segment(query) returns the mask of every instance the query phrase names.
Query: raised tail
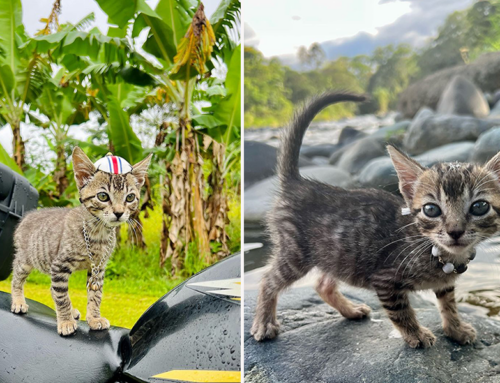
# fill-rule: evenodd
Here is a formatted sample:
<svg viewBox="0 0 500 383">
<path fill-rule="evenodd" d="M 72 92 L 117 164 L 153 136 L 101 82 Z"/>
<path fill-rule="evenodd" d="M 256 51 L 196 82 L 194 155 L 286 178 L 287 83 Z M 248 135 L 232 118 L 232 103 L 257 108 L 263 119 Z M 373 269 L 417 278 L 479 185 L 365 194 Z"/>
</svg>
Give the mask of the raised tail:
<svg viewBox="0 0 500 383">
<path fill-rule="evenodd" d="M 314 98 L 301 109 L 295 113 L 294 117 L 290 125 L 284 129 L 281 138 L 281 145 L 278 158 L 278 174 L 282 183 L 288 180 L 300 178 L 299 167 L 299 159 L 300 149 L 304 135 L 311 122 L 314 118 L 321 110 L 330 105 L 335 103 L 349 101 L 361 102 L 366 100 L 368 96 L 342 92 L 326 92 Z"/>
</svg>

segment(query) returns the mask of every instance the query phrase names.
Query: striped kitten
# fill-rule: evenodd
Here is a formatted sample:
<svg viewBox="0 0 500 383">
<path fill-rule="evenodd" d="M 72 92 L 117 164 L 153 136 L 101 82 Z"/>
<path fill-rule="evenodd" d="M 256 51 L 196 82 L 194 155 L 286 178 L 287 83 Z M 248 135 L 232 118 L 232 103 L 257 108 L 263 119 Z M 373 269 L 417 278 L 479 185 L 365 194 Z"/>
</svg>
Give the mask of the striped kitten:
<svg viewBox="0 0 500 383">
<path fill-rule="evenodd" d="M 269 217 L 268 223 L 274 245 L 274 252 L 271 267 L 262 280 L 255 316 L 251 332 L 257 341 L 276 337 L 279 326 L 276 316 L 277 295 L 315 267 L 322 273 L 316 288 L 323 300 L 336 309 L 346 318 L 355 319 L 367 316 L 371 309 L 363 304 L 354 304 L 341 294 L 337 287 L 339 281 L 375 291 L 390 319 L 411 347 L 428 347 L 434 344 L 436 338 L 430 330 L 420 325 L 409 302 L 408 294 L 416 290 L 433 289 L 439 301 L 444 331 L 447 336 L 461 344 L 474 342 L 476 331 L 459 317 L 454 295 L 454 285 L 460 273 L 466 270 L 468 261 L 475 256 L 474 246 L 495 234 L 500 229 L 500 153 L 482 167 L 470 164 L 439 164 L 427 169 L 390 145 L 388 149 L 399 178 L 399 188 L 405 200 L 385 191 L 372 189 L 347 190 L 300 177 L 298 166 L 300 146 L 307 127 L 318 112 L 332 103 L 343 101 L 364 101 L 364 96 L 341 93 L 327 93 L 314 100 L 296 115 L 290 127 L 284 131 L 278 164 L 280 190 L 274 209 Z"/>
<path fill-rule="evenodd" d="M 110 325 L 109 321 L 100 315 L 100 309 L 105 265 L 115 246 L 115 228 L 128 220 L 139 207 L 140 189 L 144 183 L 150 161 L 151 155 L 132 167 L 130 172 L 123 174 L 113 174 L 96 169 L 94 165 L 80 148 L 76 147 L 73 152 L 73 162 L 74 174 L 82 205 L 74 208 L 51 208 L 43 209 L 27 214 L 16 229 L 14 239 L 16 251 L 13 267 L 11 311 L 17 314 L 27 313 L 28 309 L 24 296 L 23 285 L 31 270 L 35 268 L 51 276 L 51 292 L 56 308 L 58 333 L 66 336 L 75 332 L 80 314 L 77 309 L 73 308 L 68 293 L 68 280 L 71 273 L 77 270 L 88 270 L 88 286 L 87 321 L 91 330 L 107 330 Z M 93 263 L 90 259 L 89 251 L 92 255 Z"/>
</svg>

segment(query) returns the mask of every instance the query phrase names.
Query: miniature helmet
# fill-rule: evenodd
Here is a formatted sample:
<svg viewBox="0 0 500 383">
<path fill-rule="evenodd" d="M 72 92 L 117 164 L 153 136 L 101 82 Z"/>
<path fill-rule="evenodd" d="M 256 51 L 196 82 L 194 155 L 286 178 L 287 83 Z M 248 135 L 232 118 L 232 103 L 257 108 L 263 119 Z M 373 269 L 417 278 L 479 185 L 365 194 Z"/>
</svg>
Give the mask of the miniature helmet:
<svg viewBox="0 0 500 383">
<path fill-rule="evenodd" d="M 110 152 L 106 156 L 100 159 L 94 163 L 96 170 L 100 170 L 106 172 L 114 174 L 124 174 L 132 171 L 132 166 L 124 159 L 117 156 L 113 156 Z"/>
</svg>

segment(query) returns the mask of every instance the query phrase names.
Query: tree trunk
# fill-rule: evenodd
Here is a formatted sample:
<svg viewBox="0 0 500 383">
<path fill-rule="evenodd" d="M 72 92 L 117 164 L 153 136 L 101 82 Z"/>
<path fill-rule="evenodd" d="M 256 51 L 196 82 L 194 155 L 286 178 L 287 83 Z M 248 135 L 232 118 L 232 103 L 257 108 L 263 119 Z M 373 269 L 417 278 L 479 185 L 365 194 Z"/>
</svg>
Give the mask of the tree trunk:
<svg viewBox="0 0 500 383">
<path fill-rule="evenodd" d="M 25 168 L 25 145 L 22 139 L 20 131 L 20 121 L 17 121 L 13 123 L 12 122 L 11 126 L 13 134 L 13 154 L 14 160 L 21 170 Z"/>
<path fill-rule="evenodd" d="M 67 177 L 67 170 L 65 150 L 63 145 L 58 145 L 56 153 L 57 156 L 56 161 L 56 167 L 53 178 L 56 184 L 58 193 L 58 197 L 60 198 L 69 185 L 69 181 Z"/>
</svg>

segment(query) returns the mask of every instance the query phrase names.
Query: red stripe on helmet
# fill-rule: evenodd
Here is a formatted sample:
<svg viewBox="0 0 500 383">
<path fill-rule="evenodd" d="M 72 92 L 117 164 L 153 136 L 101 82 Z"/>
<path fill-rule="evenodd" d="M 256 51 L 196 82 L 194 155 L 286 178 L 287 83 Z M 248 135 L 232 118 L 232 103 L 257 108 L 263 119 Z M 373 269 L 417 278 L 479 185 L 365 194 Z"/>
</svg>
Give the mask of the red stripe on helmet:
<svg viewBox="0 0 500 383">
<path fill-rule="evenodd" d="M 111 159 L 112 159 L 113 169 L 113 173 L 115 174 L 119 174 L 118 167 L 118 162 L 116 157 L 114 156 L 112 156 Z"/>
</svg>

